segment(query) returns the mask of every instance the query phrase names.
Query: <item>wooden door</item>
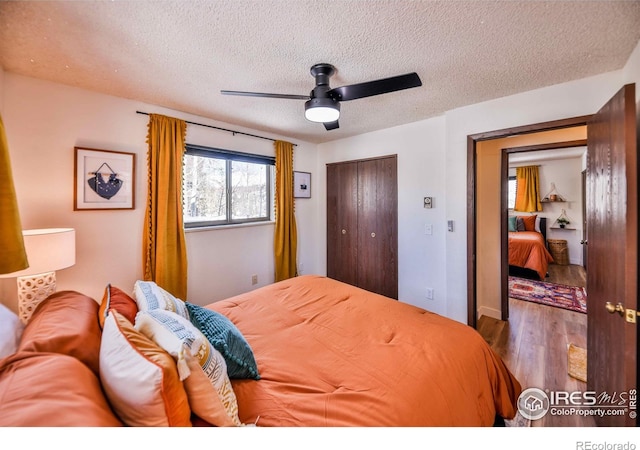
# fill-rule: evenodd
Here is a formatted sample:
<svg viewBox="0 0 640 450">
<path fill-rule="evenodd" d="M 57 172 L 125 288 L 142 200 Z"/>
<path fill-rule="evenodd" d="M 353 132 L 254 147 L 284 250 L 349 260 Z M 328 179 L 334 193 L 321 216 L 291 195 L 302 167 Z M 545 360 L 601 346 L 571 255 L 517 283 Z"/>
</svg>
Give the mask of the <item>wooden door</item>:
<svg viewBox="0 0 640 450">
<path fill-rule="evenodd" d="M 582 238 L 580 242 L 582 246 L 582 251 L 583 255 L 582 262 L 583 267 L 587 270 L 587 263 L 588 243 L 587 220 L 586 192 L 587 180 L 586 170 L 581 172 L 582 194 L 581 192 L 582 200 L 582 215 L 583 219 L 582 228 Z"/>
<path fill-rule="evenodd" d="M 357 183 L 358 165 L 356 161 L 347 163 L 333 164 L 327 164 L 327 276 L 352 285 L 357 285 L 357 259 L 358 255 L 357 240 L 358 227 L 357 212 Z"/>
<path fill-rule="evenodd" d="M 358 162 L 358 226 L 359 230 L 358 239 L 358 286 L 371 291 L 393 298 L 398 299 L 397 248 L 397 156 L 362 161 Z"/>
<path fill-rule="evenodd" d="M 626 85 L 588 122 L 587 183 L 587 225 L 588 233 L 587 322 L 587 387 L 598 395 L 605 393 L 611 396 L 637 389 L 637 325 L 626 321 L 624 315 L 616 312 L 610 313 L 606 308 L 607 302 L 622 309 L 638 310 L 638 182 L 637 135 L 635 107 L 635 85 Z M 635 426 L 637 410 L 629 410 L 625 415 L 596 417 L 597 424 L 607 426 Z"/>
</svg>

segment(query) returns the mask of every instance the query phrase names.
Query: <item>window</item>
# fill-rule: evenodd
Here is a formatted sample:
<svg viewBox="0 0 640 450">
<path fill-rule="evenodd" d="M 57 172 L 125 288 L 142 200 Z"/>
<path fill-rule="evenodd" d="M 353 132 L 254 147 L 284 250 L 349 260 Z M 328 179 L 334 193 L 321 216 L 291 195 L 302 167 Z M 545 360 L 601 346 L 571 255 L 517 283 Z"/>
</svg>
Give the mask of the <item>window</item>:
<svg viewBox="0 0 640 450">
<path fill-rule="evenodd" d="M 517 181 L 515 176 L 510 176 L 508 180 L 508 209 L 513 210 L 515 205 L 517 186 Z"/>
<path fill-rule="evenodd" d="M 187 144 L 183 165 L 183 204 L 184 222 L 186 228 L 265 221 L 271 220 L 273 189 L 272 182 L 273 178 L 274 158 L 265 156 L 247 154 L 225 150 L 204 147 Z"/>
</svg>

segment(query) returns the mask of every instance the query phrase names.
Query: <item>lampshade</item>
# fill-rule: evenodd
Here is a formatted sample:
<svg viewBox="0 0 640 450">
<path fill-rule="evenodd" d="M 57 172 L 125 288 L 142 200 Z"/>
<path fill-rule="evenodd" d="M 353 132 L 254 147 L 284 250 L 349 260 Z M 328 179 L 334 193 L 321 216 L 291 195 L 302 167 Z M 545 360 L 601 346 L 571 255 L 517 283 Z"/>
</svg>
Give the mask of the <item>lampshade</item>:
<svg viewBox="0 0 640 450">
<path fill-rule="evenodd" d="M 305 103 L 305 116 L 307 120 L 314 122 L 328 123 L 337 121 L 340 114 L 340 107 L 339 103 L 329 98 L 312 98 Z"/>
<path fill-rule="evenodd" d="M 29 267 L 26 269 L 6 274 L 0 275 L 0 278 L 11 278 L 27 276 L 60 270 L 71 266 L 75 264 L 75 230 L 71 228 L 54 228 L 50 229 L 45 229 L 23 230 L 23 236 Z"/>
</svg>

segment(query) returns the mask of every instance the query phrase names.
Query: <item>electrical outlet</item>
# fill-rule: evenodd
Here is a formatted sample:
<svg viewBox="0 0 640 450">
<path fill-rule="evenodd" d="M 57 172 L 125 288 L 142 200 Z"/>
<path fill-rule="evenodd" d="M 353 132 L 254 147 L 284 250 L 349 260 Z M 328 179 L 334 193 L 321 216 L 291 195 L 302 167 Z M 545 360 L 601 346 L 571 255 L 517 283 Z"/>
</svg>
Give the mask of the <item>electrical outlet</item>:
<svg viewBox="0 0 640 450">
<path fill-rule="evenodd" d="M 434 293 L 433 288 L 427 288 L 426 291 L 426 298 L 430 300 L 433 300 L 434 296 Z"/>
<path fill-rule="evenodd" d="M 252 285 L 256 285 L 258 282 L 258 278 L 257 274 L 253 274 L 255 275 L 252 275 L 251 280 Z"/>
</svg>

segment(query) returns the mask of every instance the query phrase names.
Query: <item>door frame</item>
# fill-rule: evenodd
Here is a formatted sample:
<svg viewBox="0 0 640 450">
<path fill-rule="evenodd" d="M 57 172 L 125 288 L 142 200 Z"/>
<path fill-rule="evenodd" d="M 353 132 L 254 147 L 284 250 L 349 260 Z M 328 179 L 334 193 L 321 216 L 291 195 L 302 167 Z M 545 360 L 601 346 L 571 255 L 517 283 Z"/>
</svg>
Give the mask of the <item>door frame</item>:
<svg viewBox="0 0 640 450">
<path fill-rule="evenodd" d="M 467 311 L 467 323 L 475 329 L 477 325 L 477 295 L 476 284 L 477 274 L 476 255 L 477 247 L 476 224 L 476 180 L 477 158 L 476 151 L 478 142 L 518 135 L 528 134 L 586 125 L 592 114 L 571 118 L 533 124 L 467 135 Z M 505 227 L 505 219 L 500 226 Z"/>
</svg>

